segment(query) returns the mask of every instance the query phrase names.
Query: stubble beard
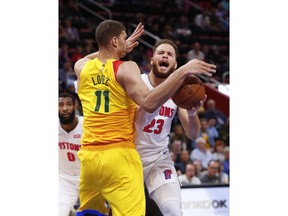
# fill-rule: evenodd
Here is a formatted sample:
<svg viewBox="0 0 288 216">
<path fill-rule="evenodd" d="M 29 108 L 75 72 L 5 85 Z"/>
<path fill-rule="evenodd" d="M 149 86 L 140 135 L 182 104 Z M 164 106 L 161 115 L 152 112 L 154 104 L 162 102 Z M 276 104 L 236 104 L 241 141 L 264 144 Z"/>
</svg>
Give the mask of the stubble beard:
<svg viewBox="0 0 288 216">
<path fill-rule="evenodd" d="M 171 73 L 172 74 L 174 71 L 174 67 L 173 67 L 168 71 L 165 73 L 160 72 L 158 69 L 156 64 L 154 62 L 152 66 L 152 71 L 155 76 L 156 77 L 161 79 L 165 79 L 169 77 Z"/>
</svg>

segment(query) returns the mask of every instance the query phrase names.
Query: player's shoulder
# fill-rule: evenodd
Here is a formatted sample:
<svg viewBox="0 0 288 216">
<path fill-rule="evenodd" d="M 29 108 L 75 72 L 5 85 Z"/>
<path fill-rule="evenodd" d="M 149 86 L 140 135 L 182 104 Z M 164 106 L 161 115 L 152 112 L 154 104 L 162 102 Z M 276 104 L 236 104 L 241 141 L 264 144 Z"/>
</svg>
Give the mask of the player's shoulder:
<svg viewBox="0 0 288 216">
<path fill-rule="evenodd" d="M 78 117 L 78 123 L 79 121 L 82 125 L 84 118 L 83 116 L 76 115 L 77 119 Z"/>
<path fill-rule="evenodd" d="M 133 74 L 134 75 L 139 74 L 141 73 L 139 68 L 136 62 L 132 61 L 123 61 L 121 65 L 119 65 L 118 72 L 117 74 L 119 74 L 118 77 L 119 75 L 122 76 L 131 78 Z"/>
<path fill-rule="evenodd" d="M 137 63 L 134 61 L 128 60 L 130 61 L 122 61 L 121 65 L 122 69 L 124 67 L 138 67 Z"/>
</svg>

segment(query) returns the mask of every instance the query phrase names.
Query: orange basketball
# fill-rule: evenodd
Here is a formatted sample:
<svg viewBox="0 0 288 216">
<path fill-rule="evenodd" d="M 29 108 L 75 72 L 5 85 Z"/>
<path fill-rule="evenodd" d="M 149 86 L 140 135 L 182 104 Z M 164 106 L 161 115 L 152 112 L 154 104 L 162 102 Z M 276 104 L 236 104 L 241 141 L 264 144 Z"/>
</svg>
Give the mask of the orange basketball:
<svg viewBox="0 0 288 216">
<path fill-rule="evenodd" d="M 190 76 L 192 77 L 187 77 L 184 81 L 183 85 L 181 86 L 180 87 L 172 97 L 173 102 L 179 107 L 186 109 L 190 109 L 195 106 L 195 108 L 199 105 L 201 100 L 203 101 L 205 98 L 205 87 L 201 80 L 198 77 L 194 76 Z"/>
</svg>

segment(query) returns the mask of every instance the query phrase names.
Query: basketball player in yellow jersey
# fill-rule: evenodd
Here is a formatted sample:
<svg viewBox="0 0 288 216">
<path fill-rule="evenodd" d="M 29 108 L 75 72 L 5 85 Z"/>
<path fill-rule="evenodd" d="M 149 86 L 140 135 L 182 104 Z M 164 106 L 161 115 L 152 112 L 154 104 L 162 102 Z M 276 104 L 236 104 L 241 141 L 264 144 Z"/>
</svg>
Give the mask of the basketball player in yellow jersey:
<svg viewBox="0 0 288 216">
<path fill-rule="evenodd" d="M 134 61 L 119 61 L 138 44 L 137 39 L 144 33 L 144 26 L 140 23 L 131 36 L 127 39 L 126 29 L 120 22 L 112 20 L 105 20 L 97 26 L 95 36 L 99 48 L 99 52 L 91 54 L 77 61 L 74 67 L 78 80 L 78 94 L 81 100 L 84 114 L 83 131 L 81 142 L 81 150 L 77 153 L 81 163 L 80 176 L 80 206 L 76 215 L 81 216 L 87 214 L 104 215 L 108 214 L 102 201 L 107 200 L 112 210 L 114 216 L 145 216 L 145 201 L 143 173 L 141 161 L 134 144 L 135 134 L 134 123 L 136 104 L 148 112 L 153 112 L 173 95 L 186 77 L 197 74 L 211 76 L 215 71 L 216 66 L 197 60 L 193 60 L 180 67 L 161 84 L 150 91 L 142 79 L 140 69 Z"/>
</svg>

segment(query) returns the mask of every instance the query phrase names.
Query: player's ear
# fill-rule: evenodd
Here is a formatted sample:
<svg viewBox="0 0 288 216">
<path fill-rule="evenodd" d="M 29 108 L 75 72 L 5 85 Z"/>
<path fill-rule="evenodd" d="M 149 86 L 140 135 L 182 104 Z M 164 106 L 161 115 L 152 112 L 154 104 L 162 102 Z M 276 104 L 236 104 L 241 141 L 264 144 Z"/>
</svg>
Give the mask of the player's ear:
<svg viewBox="0 0 288 216">
<path fill-rule="evenodd" d="M 116 46 L 118 42 L 117 40 L 119 40 L 115 37 L 113 37 L 112 40 L 112 46 L 115 47 L 116 47 Z"/>
<path fill-rule="evenodd" d="M 177 68 L 177 62 L 175 62 L 174 70 L 175 69 Z"/>
<path fill-rule="evenodd" d="M 150 65 L 153 65 L 153 56 L 150 60 Z"/>
</svg>

